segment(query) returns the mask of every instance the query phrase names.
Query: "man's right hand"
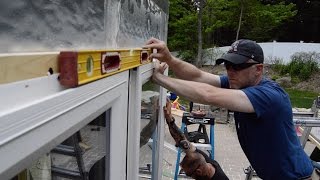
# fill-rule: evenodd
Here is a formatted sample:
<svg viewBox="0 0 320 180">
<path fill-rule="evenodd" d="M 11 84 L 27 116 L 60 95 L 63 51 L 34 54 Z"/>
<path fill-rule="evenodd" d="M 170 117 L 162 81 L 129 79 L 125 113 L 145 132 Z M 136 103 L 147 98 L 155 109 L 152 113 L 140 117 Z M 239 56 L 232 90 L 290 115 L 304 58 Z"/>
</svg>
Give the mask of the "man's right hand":
<svg viewBox="0 0 320 180">
<path fill-rule="evenodd" d="M 165 119 L 167 123 L 168 124 L 169 124 L 173 121 L 174 121 L 172 117 L 171 110 L 171 108 L 172 106 L 170 101 L 168 97 L 166 101 L 166 106 L 163 107 Z"/>
<path fill-rule="evenodd" d="M 172 60 L 173 58 L 173 57 L 170 52 L 165 42 L 155 38 L 149 38 L 151 39 L 147 40 L 146 45 L 142 47 L 145 48 L 157 49 L 157 52 L 150 55 L 150 58 L 155 58 L 162 62 L 168 62 Z"/>
</svg>

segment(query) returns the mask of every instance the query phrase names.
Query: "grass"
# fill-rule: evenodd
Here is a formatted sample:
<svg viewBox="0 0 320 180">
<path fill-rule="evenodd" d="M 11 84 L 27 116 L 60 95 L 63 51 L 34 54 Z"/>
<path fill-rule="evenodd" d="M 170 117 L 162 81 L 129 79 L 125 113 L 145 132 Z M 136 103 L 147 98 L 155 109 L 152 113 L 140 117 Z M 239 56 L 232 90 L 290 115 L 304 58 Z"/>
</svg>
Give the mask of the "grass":
<svg viewBox="0 0 320 180">
<path fill-rule="evenodd" d="M 319 94 L 314 92 L 307 91 L 303 91 L 294 89 L 291 89 L 287 88 L 286 91 L 289 95 L 291 101 L 292 107 L 303 108 L 311 108 L 312 105 L 314 100 L 316 99 Z"/>
</svg>

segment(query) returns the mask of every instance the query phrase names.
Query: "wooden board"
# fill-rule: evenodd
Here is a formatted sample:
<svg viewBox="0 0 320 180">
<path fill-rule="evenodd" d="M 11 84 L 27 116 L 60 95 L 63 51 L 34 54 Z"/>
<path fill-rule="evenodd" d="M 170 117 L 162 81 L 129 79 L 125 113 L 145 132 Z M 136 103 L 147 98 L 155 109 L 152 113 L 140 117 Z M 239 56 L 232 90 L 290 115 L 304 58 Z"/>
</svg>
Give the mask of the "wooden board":
<svg viewBox="0 0 320 180">
<path fill-rule="evenodd" d="M 53 52 L 49 53 L 44 53 L 22 54 L 0 54 L 0 84 L 3 84 L 18 81 L 34 78 L 45 76 L 47 76 L 49 69 L 51 68 L 53 73 L 58 73 L 57 57 L 60 52 Z"/>
</svg>

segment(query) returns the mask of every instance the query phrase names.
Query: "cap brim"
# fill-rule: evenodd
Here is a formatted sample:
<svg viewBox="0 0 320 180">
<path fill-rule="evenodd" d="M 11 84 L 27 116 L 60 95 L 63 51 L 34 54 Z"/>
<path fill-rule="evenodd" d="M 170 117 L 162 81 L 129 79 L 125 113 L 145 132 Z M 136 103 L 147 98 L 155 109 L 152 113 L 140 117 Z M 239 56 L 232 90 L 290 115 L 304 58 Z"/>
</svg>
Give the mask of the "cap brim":
<svg viewBox="0 0 320 180">
<path fill-rule="evenodd" d="M 230 62 L 234 64 L 240 64 L 244 63 L 249 59 L 248 57 L 233 53 L 229 53 L 225 54 L 221 57 L 216 60 L 216 64 L 220 64 L 226 61 Z"/>
</svg>

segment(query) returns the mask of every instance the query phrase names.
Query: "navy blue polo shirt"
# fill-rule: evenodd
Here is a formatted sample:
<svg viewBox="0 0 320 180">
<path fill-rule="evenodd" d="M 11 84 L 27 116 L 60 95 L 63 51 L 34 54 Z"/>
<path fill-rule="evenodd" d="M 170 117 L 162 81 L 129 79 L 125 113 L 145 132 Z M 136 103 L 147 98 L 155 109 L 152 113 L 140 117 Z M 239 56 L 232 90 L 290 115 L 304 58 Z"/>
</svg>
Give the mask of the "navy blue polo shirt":
<svg viewBox="0 0 320 180">
<path fill-rule="evenodd" d="M 283 179 L 287 180 L 296 179 L 309 176 L 312 174 L 313 168 L 311 161 L 304 151 L 296 134 L 292 118 L 293 116 L 290 100 L 288 94 L 274 81 L 263 79 L 258 85 L 242 89 L 241 89 L 247 96 L 251 102 L 256 113 L 250 113 L 234 112 L 235 123 L 238 137 L 241 146 L 250 163 L 257 173 L 259 177 L 265 180 L 277 180 Z M 228 76 L 221 76 L 220 79 L 222 88 L 229 88 Z"/>
</svg>

